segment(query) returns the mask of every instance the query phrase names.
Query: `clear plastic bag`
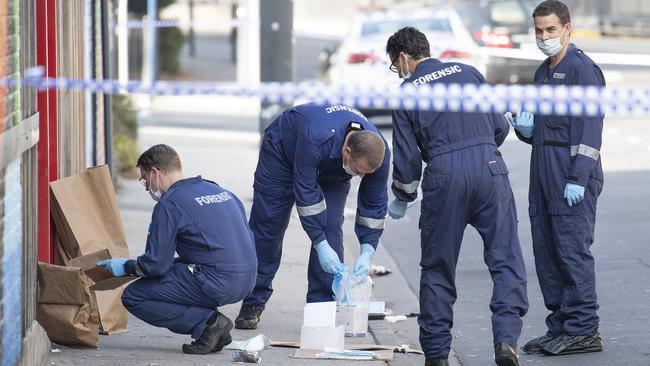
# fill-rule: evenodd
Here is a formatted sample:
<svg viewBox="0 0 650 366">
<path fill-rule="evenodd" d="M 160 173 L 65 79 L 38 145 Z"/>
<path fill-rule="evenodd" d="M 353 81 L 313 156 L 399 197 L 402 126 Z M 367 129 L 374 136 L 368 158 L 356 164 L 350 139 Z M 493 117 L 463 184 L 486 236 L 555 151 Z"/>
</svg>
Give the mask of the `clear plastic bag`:
<svg viewBox="0 0 650 366">
<path fill-rule="evenodd" d="M 332 287 L 337 303 L 337 324 L 344 324 L 346 336 L 353 337 L 362 337 L 367 334 L 368 320 L 368 305 L 371 297 L 373 284 L 371 277 L 359 278 L 350 273 L 346 270 L 335 275 Z"/>
</svg>

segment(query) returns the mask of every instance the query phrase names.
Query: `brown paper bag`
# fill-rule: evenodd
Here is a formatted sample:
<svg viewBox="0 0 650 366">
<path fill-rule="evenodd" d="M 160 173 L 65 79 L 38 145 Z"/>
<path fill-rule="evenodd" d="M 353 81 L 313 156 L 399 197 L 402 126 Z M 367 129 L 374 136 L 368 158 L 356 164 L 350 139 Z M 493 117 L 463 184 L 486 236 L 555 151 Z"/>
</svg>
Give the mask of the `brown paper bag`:
<svg viewBox="0 0 650 366">
<path fill-rule="evenodd" d="M 51 195 L 51 211 L 55 224 L 60 246 L 57 250 L 57 258 L 66 263 L 71 259 L 104 249 L 109 249 L 112 258 L 129 257 L 126 237 L 120 215 L 114 188 L 107 166 L 101 166 L 88 169 L 80 174 L 55 181 L 50 183 Z M 125 286 L 113 290 L 96 292 L 102 329 L 109 334 L 126 331 L 128 313 L 121 303 L 120 299 Z"/>
<path fill-rule="evenodd" d="M 99 312 L 96 300 L 89 289 L 90 280 L 82 272 L 81 268 L 59 266 L 38 262 L 38 296 L 37 319 L 44 328 L 52 341 L 60 344 L 93 347 L 97 347 L 99 340 Z"/>
<path fill-rule="evenodd" d="M 115 277 L 108 271 L 102 267 L 99 267 L 95 264 L 99 261 L 112 258 L 108 249 L 100 250 L 80 257 L 74 258 L 68 261 L 68 266 L 77 267 L 81 268 L 85 274 L 95 283 L 90 286 L 90 290 L 99 291 L 104 291 L 113 290 L 123 286 L 125 284 L 138 278 L 135 276 L 131 276 Z M 100 314 L 101 312 L 101 305 L 100 307 Z"/>
</svg>

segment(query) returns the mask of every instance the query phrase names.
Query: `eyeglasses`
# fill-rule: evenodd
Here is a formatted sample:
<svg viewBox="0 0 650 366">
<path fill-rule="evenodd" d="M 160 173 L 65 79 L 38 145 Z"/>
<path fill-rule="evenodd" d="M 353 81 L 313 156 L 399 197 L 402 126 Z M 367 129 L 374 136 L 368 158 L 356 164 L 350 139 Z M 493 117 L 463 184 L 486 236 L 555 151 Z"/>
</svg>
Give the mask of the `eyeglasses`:
<svg viewBox="0 0 650 366">
<path fill-rule="evenodd" d="M 150 170 L 149 170 L 143 174 L 140 178 L 139 181 L 143 186 L 147 187 L 147 185 L 146 176 L 152 171 Z"/>
<path fill-rule="evenodd" d="M 398 73 L 398 70 L 396 66 L 395 65 L 395 61 L 399 58 L 399 54 L 398 57 L 393 60 L 394 59 L 391 59 L 391 63 L 389 67 L 389 70 L 394 73 Z"/>
</svg>

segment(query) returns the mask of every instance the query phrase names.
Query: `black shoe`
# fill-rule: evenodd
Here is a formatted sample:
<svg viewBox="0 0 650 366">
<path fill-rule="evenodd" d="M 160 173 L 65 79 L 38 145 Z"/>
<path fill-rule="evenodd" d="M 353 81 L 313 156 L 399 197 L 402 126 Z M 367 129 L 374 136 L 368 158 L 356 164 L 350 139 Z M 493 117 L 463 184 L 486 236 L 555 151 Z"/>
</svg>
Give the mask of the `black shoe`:
<svg viewBox="0 0 650 366">
<path fill-rule="evenodd" d="M 599 352 L 603 350 L 602 340 L 597 331 L 590 334 L 578 335 L 567 335 L 565 334 L 547 343 L 542 347 L 541 351 L 545 354 L 549 356 L 563 355 L 580 353 Z"/>
<path fill-rule="evenodd" d="M 425 366 L 449 366 L 449 364 L 448 359 L 444 358 L 446 359 L 426 359 L 425 362 Z"/>
<path fill-rule="evenodd" d="M 231 343 L 232 341 L 232 339 L 230 334 L 229 332 L 226 336 L 221 338 L 215 347 L 215 348 L 212 349 L 211 353 L 214 353 L 222 351 L 224 347 Z"/>
<path fill-rule="evenodd" d="M 545 335 L 535 338 L 526 343 L 521 349 L 526 353 L 531 355 L 538 354 L 542 354 L 542 348 L 549 342 L 559 337 L 550 333 L 546 333 Z"/>
<path fill-rule="evenodd" d="M 495 346 L 495 361 L 498 366 L 519 366 L 517 353 L 516 348 L 509 344 L 505 343 L 496 343 Z"/>
<path fill-rule="evenodd" d="M 256 329 L 262 313 L 263 309 L 257 309 L 252 306 L 242 305 L 239 313 L 235 321 L 235 329 L 247 329 L 249 330 Z"/>
<path fill-rule="evenodd" d="M 199 338 L 190 344 L 184 344 L 182 347 L 183 352 L 187 354 L 207 354 L 211 352 L 217 352 L 224 348 L 223 347 L 231 342 L 230 331 L 233 327 L 232 321 L 218 311 L 216 312 L 208 321 L 205 329 Z"/>
</svg>

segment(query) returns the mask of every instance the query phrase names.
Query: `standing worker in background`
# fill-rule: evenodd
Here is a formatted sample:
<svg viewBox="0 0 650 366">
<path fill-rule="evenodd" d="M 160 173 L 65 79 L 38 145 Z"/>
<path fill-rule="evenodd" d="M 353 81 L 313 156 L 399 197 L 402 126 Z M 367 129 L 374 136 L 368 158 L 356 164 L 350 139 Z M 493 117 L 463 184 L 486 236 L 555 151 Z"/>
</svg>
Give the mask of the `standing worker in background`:
<svg viewBox="0 0 650 366">
<path fill-rule="evenodd" d="M 204 180 L 199 176 L 184 179 L 179 156 L 171 147 L 161 144 L 152 147 L 143 153 L 136 162 L 141 174 L 141 182 L 152 197 L 157 203 L 154 208 L 148 234 L 145 253 L 134 260 L 123 258 L 110 259 L 97 262 L 116 276 L 135 275 L 142 277 L 129 285 L 123 293 L 122 302 L 133 315 L 154 326 L 165 327 L 175 333 L 190 334 L 196 340 L 182 347 L 183 353 L 204 354 L 221 351 L 223 347 L 231 342 L 232 321 L 218 311 L 218 307 L 241 301 L 254 287 L 257 263 L 252 232 L 246 222 L 245 210 L 240 200 L 234 195 L 213 182 Z M 174 259 L 174 251 L 179 256 Z"/>
<path fill-rule="evenodd" d="M 595 284 L 595 263 L 590 248 L 594 238 L 597 199 L 604 183 L 599 150 L 602 142 L 603 117 L 535 116 L 528 112 L 521 112 L 515 118 L 509 112 L 506 117 L 515 128 L 519 139 L 532 145 L 529 198 L 529 209 L 536 269 L 545 304 L 550 313 L 546 319 L 547 333 L 528 342 L 522 349 L 529 354 L 541 353 L 555 355 L 602 351 L 602 342 L 598 332 L 599 318 L 597 314 L 598 307 Z M 534 81 L 538 84 L 555 85 L 605 86 L 605 80 L 599 67 L 570 41 L 571 23 L 569 8 L 561 1 L 549 0 L 539 4 L 533 14 L 538 48 L 549 57 L 537 70 Z"/>
<path fill-rule="evenodd" d="M 249 224 L 254 234 L 258 260 L 257 282 L 252 293 L 244 300 L 234 326 L 239 329 L 256 329 L 262 312 L 273 291 L 272 282 L 280 264 L 283 237 L 288 225 L 292 208 L 295 202 L 302 226 L 311 240 L 311 250 L 309 260 L 307 302 L 334 301 L 332 289 L 333 275 L 342 270 L 343 250 L 343 215 L 351 178 L 358 175 L 361 179 L 358 196 L 355 230 L 361 246 L 361 253 L 354 263 L 354 276 L 365 278 L 383 230 L 387 204 L 387 184 L 390 156 L 386 142 L 377 129 L 356 109 L 343 105 L 321 106 L 314 104 L 305 104 L 288 109 L 275 119 L 265 131 L 262 142 L 254 182 L 254 197 Z"/>
<path fill-rule="evenodd" d="M 527 313 L 526 274 L 517 232 L 516 208 L 506 165 L 497 147 L 505 140 L 509 127 L 502 115 L 487 113 L 462 113 L 398 110 L 393 112 L 393 147 L 394 153 L 392 190 L 396 197 L 389 207 L 389 215 L 397 220 L 405 215 L 408 202 L 415 201 L 422 173 L 422 159 L 427 163 L 422 182 L 423 195 L 420 222 L 422 255 L 421 260 L 420 305 L 420 340 L 426 359 L 426 366 L 446 365 L 452 339 L 453 305 L 456 299 L 455 271 L 463 233 L 468 223 L 474 226 L 483 238 L 485 261 L 489 268 L 494 285 L 491 303 L 493 336 L 496 363 L 500 366 L 518 366 L 516 347 L 522 326 L 521 318 Z M 483 76 L 473 67 L 459 63 L 444 63 L 430 57 L 429 44 L 424 34 L 414 28 L 406 27 L 398 31 L 388 39 L 386 48 L 391 64 L 390 68 L 405 80 L 403 84 L 423 85 L 436 83 L 453 84 L 480 84 L 485 82 Z"/>
</svg>

